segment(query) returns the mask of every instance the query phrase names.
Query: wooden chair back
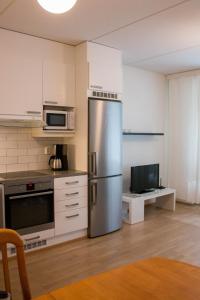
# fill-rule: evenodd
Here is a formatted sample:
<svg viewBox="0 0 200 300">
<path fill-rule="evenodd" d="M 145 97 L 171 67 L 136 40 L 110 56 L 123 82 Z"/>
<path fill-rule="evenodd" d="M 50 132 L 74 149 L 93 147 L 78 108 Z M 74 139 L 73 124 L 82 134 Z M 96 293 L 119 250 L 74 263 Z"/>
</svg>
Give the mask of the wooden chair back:
<svg viewBox="0 0 200 300">
<path fill-rule="evenodd" d="M 7 292 L 11 293 L 11 289 L 10 276 L 8 263 L 7 248 L 7 244 L 13 244 L 16 248 L 16 252 L 18 268 L 19 276 L 22 289 L 23 297 L 24 300 L 30 300 L 31 298 L 31 294 L 28 279 L 25 261 L 24 248 L 23 242 L 21 238 L 18 233 L 17 234 L 14 230 L 6 229 L 0 229 L 0 249 L 2 253 L 2 257 L 3 267 L 4 278 L 5 288 Z"/>
</svg>

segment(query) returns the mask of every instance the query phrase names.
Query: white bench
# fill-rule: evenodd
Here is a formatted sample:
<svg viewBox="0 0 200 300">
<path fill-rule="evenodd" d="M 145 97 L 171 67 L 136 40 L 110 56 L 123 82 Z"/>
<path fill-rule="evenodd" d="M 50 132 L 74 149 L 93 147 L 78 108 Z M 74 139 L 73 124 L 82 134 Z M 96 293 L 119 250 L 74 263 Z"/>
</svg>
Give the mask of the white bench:
<svg viewBox="0 0 200 300">
<path fill-rule="evenodd" d="M 122 204 L 123 210 L 123 221 L 130 224 L 134 224 L 139 222 L 144 221 L 144 211 L 145 201 L 155 199 L 155 206 L 161 208 L 168 210 L 175 211 L 176 201 L 176 189 L 166 188 L 164 189 L 158 189 L 150 193 L 138 194 L 127 193 L 123 194 Z"/>
</svg>

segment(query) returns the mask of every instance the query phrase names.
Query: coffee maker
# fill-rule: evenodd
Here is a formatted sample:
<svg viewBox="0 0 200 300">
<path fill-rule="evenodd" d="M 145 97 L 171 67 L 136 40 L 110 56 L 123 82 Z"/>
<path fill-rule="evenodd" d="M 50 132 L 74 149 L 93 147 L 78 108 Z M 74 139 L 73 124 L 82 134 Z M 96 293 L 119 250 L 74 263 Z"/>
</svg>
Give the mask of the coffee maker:
<svg viewBox="0 0 200 300">
<path fill-rule="evenodd" d="M 67 145 L 57 144 L 56 143 L 53 147 L 53 153 L 50 158 L 49 161 L 49 165 L 52 170 L 68 170 L 68 166 L 67 151 Z"/>
</svg>

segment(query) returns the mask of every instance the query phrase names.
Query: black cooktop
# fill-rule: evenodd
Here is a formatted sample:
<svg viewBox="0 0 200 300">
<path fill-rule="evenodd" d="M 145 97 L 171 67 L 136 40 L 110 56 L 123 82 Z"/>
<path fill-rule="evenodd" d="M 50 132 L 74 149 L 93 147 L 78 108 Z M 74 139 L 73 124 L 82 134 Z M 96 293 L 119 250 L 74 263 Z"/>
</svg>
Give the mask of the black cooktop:
<svg viewBox="0 0 200 300">
<path fill-rule="evenodd" d="M 16 179 L 25 178 L 40 177 L 45 175 L 44 173 L 36 171 L 20 171 L 22 172 L 17 172 L 1 173 L 0 176 L 1 178 L 6 179 Z"/>
</svg>

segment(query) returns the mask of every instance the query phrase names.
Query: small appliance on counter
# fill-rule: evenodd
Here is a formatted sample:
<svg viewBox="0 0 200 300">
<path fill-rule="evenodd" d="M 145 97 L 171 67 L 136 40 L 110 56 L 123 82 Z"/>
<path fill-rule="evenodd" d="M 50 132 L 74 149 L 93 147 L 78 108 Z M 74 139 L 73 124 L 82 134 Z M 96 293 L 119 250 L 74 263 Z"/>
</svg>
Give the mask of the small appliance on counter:
<svg viewBox="0 0 200 300">
<path fill-rule="evenodd" d="M 68 170 L 68 166 L 67 151 L 67 145 L 57 144 L 56 143 L 53 147 L 53 153 L 50 158 L 49 161 L 49 165 L 52 170 Z"/>
</svg>

